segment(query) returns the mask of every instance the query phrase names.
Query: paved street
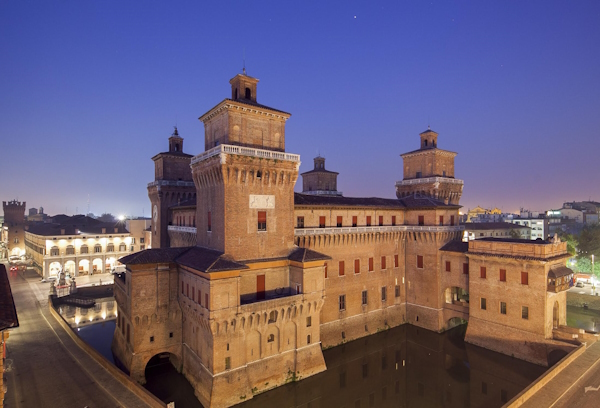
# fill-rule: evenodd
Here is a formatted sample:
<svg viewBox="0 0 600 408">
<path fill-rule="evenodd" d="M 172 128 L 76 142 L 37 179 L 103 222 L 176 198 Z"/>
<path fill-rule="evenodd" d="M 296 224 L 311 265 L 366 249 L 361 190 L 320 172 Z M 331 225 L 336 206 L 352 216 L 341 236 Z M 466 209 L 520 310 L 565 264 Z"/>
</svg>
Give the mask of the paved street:
<svg viewBox="0 0 600 408">
<path fill-rule="evenodd" d="M 40 283 L 40 278 L 32 269 L 24 272 L 9 273 L 12 291 L 17 310 L 20 327 L 11 331 L 10 337 L 7 343 L 8 355 L 6 363 L 7 393 L 5 403 L 6 407 L 38 408 L 42 407 L 73 408 L 118 407 L 146 407 L 146 404 L 124 386 L 86 353 L 82 351 L 48 312 L 47 295 L 50 283 Z M 86 283 L 93 283 L 97 278 L 93 278 Z"/>
</svg>

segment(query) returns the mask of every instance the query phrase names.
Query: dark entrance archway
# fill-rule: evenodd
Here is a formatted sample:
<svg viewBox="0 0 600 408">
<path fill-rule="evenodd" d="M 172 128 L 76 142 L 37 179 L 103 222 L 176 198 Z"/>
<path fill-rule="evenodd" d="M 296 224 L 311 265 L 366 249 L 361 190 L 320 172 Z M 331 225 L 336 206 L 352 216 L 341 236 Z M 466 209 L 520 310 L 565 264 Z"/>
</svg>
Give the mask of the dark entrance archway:
<svg viewBox="0 0 600 408">
<path fill-rule="evenodd" d="M 145 374 L 146 382 L 143 386 L 161 400 L 166 403 L 175 402 L 175 406 L 195 408 L 201 408 L 202 406 L 194 394 L 194 390 L 192 386 L 183 375 L 177 371 L 176 366 L 179 366 L 179 360 L 177 356 L 171 353 L 165 352 L 153 356 L 148 362 L 145 369 Z"/>
</svg>

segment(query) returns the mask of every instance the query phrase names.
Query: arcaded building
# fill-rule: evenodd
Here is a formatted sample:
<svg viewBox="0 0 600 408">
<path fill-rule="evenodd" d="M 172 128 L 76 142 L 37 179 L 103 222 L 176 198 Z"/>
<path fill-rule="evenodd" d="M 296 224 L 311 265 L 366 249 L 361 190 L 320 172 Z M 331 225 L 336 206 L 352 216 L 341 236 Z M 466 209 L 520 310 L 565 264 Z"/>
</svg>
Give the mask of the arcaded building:
<svg viewBox="0 0 600 408">
<path fill-rule="evenodd" d="M 337 172 L 325 170 L 325 158 L 315 157 L 313 170 L 303 173 L 303 193 L 294 193 L 301 157 L 285 151 L 285 124 L 291 114 L 257 103 L 257 80 L 243 73 L 230 80 L 232 94 L 200 117 L 205 129 L 205 151 L 194 156 L 183 152 L 183 139 L 176 131 L 169 139 L 169 151 L 155 155 L 155 179 L 147 187 L 153 210 L 152 248 L 121 258 L 127 270 L 115 279 L 115 297 L 119 308 L 113 350 L 134 378 L 143 383 L 145 366 L 158 355 L 168 355 L 173 365 L 187 377 L 204 407 L 232 406 L 273 387 L 310 376 L 326 369 L 321 349 L 331 347 L 406 323 L 434 331 L 442 331 L 468 321 L 475 296 L 497 300 L 487 293 L 498 288 L 475 283 L 476 294 L 471 293 L 474 266 L 493 258 L 496 268 L 508 259 L 496 255 L 497 247 L 483 249 L 461 241 L 464 228 L 457 223 L 464 181 L 455 178 L 454 159 L 457 153 L 438 148 L 438 134 L 429 129 L 420 134 L 419 148 L 403 155 L 403 179 L 395 184 L 396 199 L 369 197 L 345 197 L 337 189 Z M 557 295 L 549 294 L 545 279 L 568 272 L 558 267 L 564 256 L 557 248 L 549 264 L 523 256 L 519 268 L 535 268 L 530 292 L 546 300 L 530 304 L 531 328 L 537 341 L 551 343 L 552 328 L 537 308 L 558 303 L 558 325 L 563 324 L 565 282 L 555 287 Z M 481 333 L 473 329 L 466 340 L 508 354 L 512 351 L 483 340 Z M 523 326 L 510 306 L 510 319 L 496 319 L 506 327 L 499 337 Z M 529 247 L 514 246 L 513 251 L 527 253 Z M 494 321 L 495 317 L 489 314 L 478 319 Z M 552 249 L 532 250 L 549 254 Z"/>
</svg>

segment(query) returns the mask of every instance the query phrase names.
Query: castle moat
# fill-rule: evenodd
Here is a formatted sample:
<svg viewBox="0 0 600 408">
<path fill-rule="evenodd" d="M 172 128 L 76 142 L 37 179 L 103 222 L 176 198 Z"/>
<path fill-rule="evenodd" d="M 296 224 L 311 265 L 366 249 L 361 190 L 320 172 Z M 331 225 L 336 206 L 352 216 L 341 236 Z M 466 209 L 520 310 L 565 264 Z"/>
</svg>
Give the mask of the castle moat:
<svg viewBox="0 0 600 408">
<path fill-rule="evenodd" d="M 290 374 L 290 383 L 241 401 L 238 407 L 296 407 L 300 408 L 341 407 L 415 407 L 419 406 L 442 407 L 450 406 L 465 407 L 500 407 L 544 373 L 547 368 L 468 344 L 464 342 L 466 324 L 440 334 L 408 325 L 404 325 L 324 350 L 327 371 L 299 381 Z M 99 312 L 92 318 L 92 311 L 62 305 L 59 311 L 72 327 L 77 327 L 77 334 L 110 361 L 115 362 L 110 348 L 115 326 L 115 316 L 111 316 L 112 299 L 104 299 L 94 308 Z M 167 358 L 157 357 L 151 360 L 146 369 L 147 389 L 165 402 L 175 401 L 175 407 L 202 407 L 187 380 L 170 365 Z M 75 324 L 75 316 L 86 315 L 85 325 Z M 577 321 L 583 321 L 590 318 L 582 309 Z M 568 311 L 574 314 L 578 310 Z"/>
</svg>

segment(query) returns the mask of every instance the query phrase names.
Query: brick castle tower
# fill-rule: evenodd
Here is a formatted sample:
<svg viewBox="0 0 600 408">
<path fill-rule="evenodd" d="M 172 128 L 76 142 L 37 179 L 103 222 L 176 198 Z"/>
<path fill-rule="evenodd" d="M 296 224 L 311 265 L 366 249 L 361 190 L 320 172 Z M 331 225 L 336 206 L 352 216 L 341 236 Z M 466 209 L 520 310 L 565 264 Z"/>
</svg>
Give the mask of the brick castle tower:
<svg viewBox="0 0 600 408">
<path fill-rule="evenodd" d="M 457 153 L 437 148 L 437 141 L 438 133 L 428 129 L 420 134 L 421 145 L 419 149 L 401 155 L 404 162 L 403 180 L 396 183 L 396 194 L 399 199 L 414 194 L 418 194 L 443 201 L 447 204 L 458 204 L 461 197 L 464 181 L 454 178 L 454 159 Z"/>
<path fill-rule="evenodd" d="M 8 255 L 21 255 L 25 254 L 25 214 L 26 202 L 20 202 L 16 200 L 7 202 L 3 201 L 4 221 L 4 227 L 8 228 L 6 238 L 7 236 L 7 245 Z"/>
<path fill-rule="evenodd" d="M 190 163 L 192 156 L 183 152 L 183 138 L 179 136 L 176 126 L 173 133 L 169 138 L 169 150 L 155 155 L 152 159 L 155 164 L 155 181 L 148 184 L 148 194 L 151 202 L 152 232 L 151 244 L 153 248 L 165 248 L 169 246 L 168 228 L 162 228 L 171 224 L 172 220 L 169 219 L 169 207 L 177 204 L 184 200 L 193 200 L 196 195 L 196 190 L 191 176 Z"/>
</svg>

